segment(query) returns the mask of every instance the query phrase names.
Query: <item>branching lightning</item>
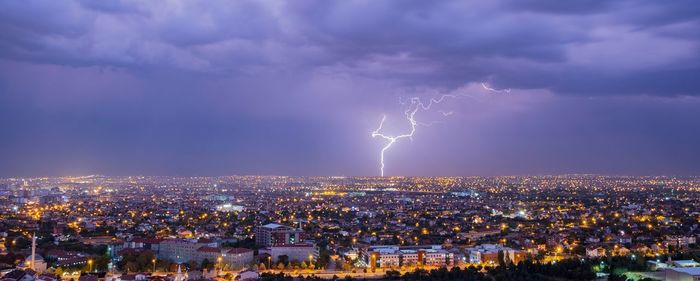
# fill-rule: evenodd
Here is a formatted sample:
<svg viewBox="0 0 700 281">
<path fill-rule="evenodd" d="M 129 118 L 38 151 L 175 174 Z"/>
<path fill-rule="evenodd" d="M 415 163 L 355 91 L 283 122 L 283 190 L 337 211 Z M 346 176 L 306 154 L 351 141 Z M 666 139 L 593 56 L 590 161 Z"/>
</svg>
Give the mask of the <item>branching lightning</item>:
<svg viewBox="0 0 700 281">
<path fill-rule="evenodd" d="M 382 133 L 384 124 L 388 116 L 383 115 L 378 127 L 370 133 L 373 138 L 380 137 L 386 141 L 380 152 L 380 175 L 384 177 L 385 159 L 385 153 L 393 144 L 402 139 L 407 138 L 412 139 L 419 125 L 429 126 L 436 122 L 422 123 L 416 120 L 416 114 L 420 111 L 429 111 L 433 105 L 442 103 L 444 100 L 465 97 L 475 97 L 467 93 L 459 93 L 457 94 L 445 94 L 441 95 L 437 98 L 430 98 L 427 102 L 423 102 L 419 97 L 412 97 L 407 100 L 400 99 L 400 103 L 403 105 L 407 105 L 407 109 L 404 112 L 405 117 L 410 124 L 410 128 L 408 132 L 400 135 L 389 135 Z M 509 93 L 511 89 L 504 89 L 500 90 L 489 87 L 485 83 L 481 83 L 482 88 L 488 91 L 496 93 Z M 447 111 L 440 110 L 438 111 L 444 118 L 454 113 L 451 111 Z"/>
<path fill-rule="evenodd" d="M 492 88 L 488 86 L 483 82 L 482 81 L 481 86 L 486 90 L 498 93 L 510 93 L 511 89 L 504 89 L 500 90 Z"/>
</svg>

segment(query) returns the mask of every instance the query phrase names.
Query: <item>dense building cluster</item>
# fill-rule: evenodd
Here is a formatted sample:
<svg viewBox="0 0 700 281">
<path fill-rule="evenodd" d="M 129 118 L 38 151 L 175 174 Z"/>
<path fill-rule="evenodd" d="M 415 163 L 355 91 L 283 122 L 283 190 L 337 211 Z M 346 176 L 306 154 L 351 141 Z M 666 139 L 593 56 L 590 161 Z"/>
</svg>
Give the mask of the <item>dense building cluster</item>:
<svg viewBox="0 0 700 281">
<path fill-rule="evenodd" d="M 601 260 L 618 256 L 640 261 L 651 271 L 663 268 L 693 268 L 692 257 L 685 259 L 685 264 L 667 260 L 674 255 L 697 253 L 700 218 L 700 178 L 644 177 L 616 177 L 585 175 L 531 177 L 394 177 L 384 178 L 340 177 L 274 177 L 242 176 L 220 177 L 110 177 L 100 176 L 12 179 L 0 179 L 0 237 L 2 241 L 0 267 L 13 272 L 18 268 L 33 269 L 35 277 L 43 275 L 78 277 L 80 272 L 98 272 L 105 278 L 128 280 L 137 278 L 206 278 L 270 271 L 321 276 L 354 274 L 365 279 L 389 271 L 407 272 L 422 268 L 479 266 L 485 268 L 530 262 L 548 264 L 571 260 Z M 594 270 L 602 274 L 612 273 L 604 264 Z M 36 252 L 31 255 L 32 235 L 36 235 Z"/>
</svg>

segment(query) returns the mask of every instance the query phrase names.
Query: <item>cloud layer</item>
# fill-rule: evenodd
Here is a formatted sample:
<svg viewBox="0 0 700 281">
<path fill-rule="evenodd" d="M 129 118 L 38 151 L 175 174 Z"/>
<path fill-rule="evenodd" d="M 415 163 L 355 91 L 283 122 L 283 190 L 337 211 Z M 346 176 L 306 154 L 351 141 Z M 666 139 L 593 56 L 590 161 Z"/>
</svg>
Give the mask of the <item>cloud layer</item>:
<svg viewBox="0 0 700 281">
<path fill-rule="evenodd" d="M 441 125 L 423 129 L 413 142 L 397 145 L 390 174 L 505 174 L 580 172 L 698 174 L 700 165 L 689 157 L 700 153 L 691 143 L 699 139 L 700 6 L 693 1 L 520 1 L 210 1 L 205 4 L 183 1 L 10 1 L 0 3 L 0 128 L 6 135 L 0 142 L 0 168 L 5 175 L 78 173 L 215 174 L 252 173 L 295 174 L 375 174 L 379 143 L 367 136 L 383 113 L 398 113 L 397 97 L 410 93 L 427 96 L 437 91 L 448 92 L 485 81 L 497 88 L 513 88 L 512 94 L 475 102 L 462 100 L 446 105 L 458 113 Z"/>
</svg>

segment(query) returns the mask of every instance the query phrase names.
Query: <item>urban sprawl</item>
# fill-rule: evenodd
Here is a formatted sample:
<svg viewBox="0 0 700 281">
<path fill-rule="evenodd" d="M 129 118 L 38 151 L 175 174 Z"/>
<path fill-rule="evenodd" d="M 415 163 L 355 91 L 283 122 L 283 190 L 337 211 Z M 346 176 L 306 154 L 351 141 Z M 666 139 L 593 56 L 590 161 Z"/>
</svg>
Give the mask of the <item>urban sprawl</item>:
<svg viewBox="0 0 700 281">
<path fill-rule="evenodd" d="M 65 281 L 305 280 L 327 279 L 426 280 L 700 280 L 700 248 L 696 242 L 700 234 L 700 177 L 624 177 L 585 175 L 500 177 L 296 177 L 258 176 L 198 177 L 120 177 L 98 176 L 0 179 L 0 281 Z"/>
</svg>

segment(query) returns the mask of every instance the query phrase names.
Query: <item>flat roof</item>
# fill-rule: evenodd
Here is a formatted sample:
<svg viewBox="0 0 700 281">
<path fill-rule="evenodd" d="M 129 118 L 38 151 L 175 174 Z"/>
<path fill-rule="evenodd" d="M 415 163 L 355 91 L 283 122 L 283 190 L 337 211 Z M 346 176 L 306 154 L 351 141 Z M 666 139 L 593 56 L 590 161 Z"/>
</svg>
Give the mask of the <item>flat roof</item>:
<svg viewBox="0 0 700 281">
<path fill-rule="evenodd" d="M 667 270 L 671 270 L 688 274 L 692 276 L 700 276 L 700 267 L 686 267 L 682 268 L 667 268 Z"/>
<path fill-rule="evenodd" d="M 268 223 L 270 224 L 263 225 L 263 227 L 268 228 L 274 228 L 283 227 L 283 225 L 272 223 Z"/>
<path fill-rule="evenodd" d="M 693 260 L 676 260 L 671 262 L 674 263 L 682 265 L 700 265 L 700 263 L 698 263 Z"/>
</svg>

